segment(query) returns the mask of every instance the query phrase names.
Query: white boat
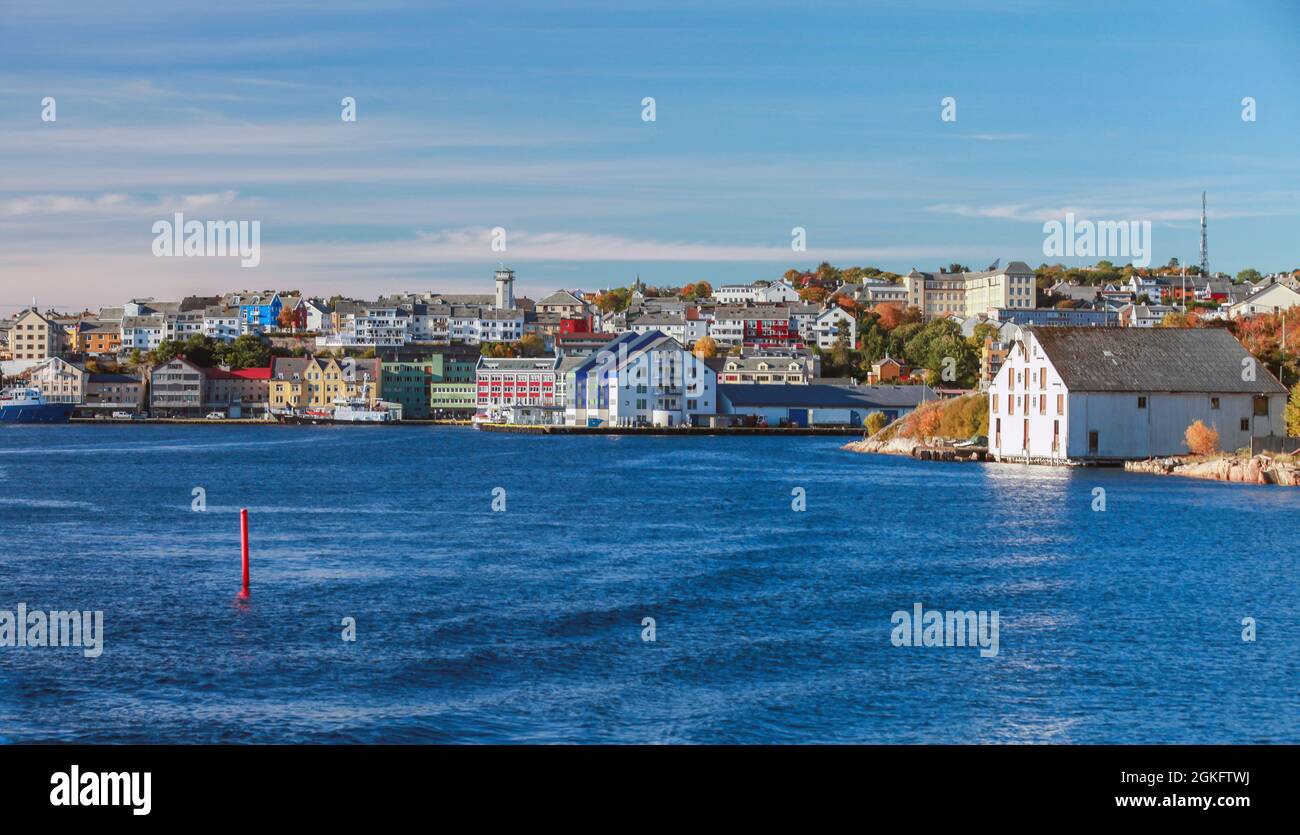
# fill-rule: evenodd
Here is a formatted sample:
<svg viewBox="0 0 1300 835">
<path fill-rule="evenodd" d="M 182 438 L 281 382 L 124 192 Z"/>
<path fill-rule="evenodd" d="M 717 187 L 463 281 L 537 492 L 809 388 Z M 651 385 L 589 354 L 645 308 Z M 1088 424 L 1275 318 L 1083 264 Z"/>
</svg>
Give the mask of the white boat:
<svg viewBox="0 0 1300 835">
<path fill-rule="evenodd" d="M 372 405 L 369 399 L 369 381 L 367 376 L 361 397 L 339 397 L 334 399 L 332 409 L 319 409 L 291 410 L 277 415 L 281 422 L 288 423 L 321 425 L 328 424 L 396 424 L 402 420 L 402 404 L 376 400 Z"/>
</svg>

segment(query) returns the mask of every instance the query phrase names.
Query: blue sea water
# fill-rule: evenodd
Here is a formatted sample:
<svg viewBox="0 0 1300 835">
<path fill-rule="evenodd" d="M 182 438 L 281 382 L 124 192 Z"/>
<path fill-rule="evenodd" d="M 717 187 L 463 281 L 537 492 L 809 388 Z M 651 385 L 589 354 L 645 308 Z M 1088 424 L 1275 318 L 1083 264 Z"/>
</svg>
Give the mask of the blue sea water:
<svg viewBox="0 0 1300 835">
<path fill-rule="evenodd" d="M 0 431 L 0 607 L 104 611 L 104 652 L 91 660 L 74 648 L 0 647 L 0 740 L 97 742 L 1076 743 L 1300 743 L 1300 573 L 1297 554 L 1299 491 L 1087 470 L 922 462 L 841 451 L 842 439 L 805 437 L 535 437 L 443 427 L 117 426 L 10 427 Z M 999 654 L 985 659 L 975 648 L 893 647 L 891 614 L 919 602 L 927 608 L 999 611 Z M 240 507 L 251 510 L 252 602 L 238 604 Z M 1242 641 L 1244 617 L 1257 619 L 1257 641 Z M 191 510 L 193 488 L 206 490 L 206 512 Z M 356 642 L 341 640 L 347 617 L 356 619 Z M 643 641 L 643 618 L 655 619 L 656 641 Z M 806 492 L 806 512 L 791 510 L 796 487 Z M 1095 487 L 1105 489 L 1106 511 L 1093 511 Z M 505 512 L 491 510 L 497 487 L 505 489 Z"/>
</svg>

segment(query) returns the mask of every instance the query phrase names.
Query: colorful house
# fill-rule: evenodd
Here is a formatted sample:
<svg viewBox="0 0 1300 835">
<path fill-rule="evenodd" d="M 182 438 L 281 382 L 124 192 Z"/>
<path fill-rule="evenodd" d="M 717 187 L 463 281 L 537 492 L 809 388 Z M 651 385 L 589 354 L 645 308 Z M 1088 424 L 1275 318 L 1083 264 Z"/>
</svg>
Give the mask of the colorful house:
<svg viewBox="0 0 1300 835">
<path fill-rule="evenodd" d="M 279 317 L 284 305 L 281 297 L 273 292 L 268 294 L 240 295 L 234 297 L 232 306 L 238 306 L 240 318 L 246 329 L 258 331 L 279 329 Z"/>
</svg>

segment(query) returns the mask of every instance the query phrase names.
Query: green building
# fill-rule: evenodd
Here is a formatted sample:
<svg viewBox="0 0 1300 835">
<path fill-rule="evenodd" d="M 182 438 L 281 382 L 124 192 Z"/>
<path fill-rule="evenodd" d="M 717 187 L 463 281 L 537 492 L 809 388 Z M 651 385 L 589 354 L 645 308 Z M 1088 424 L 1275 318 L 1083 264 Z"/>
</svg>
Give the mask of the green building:
<svg viewBox="0 0 1300 835">
<path fill-rule="evenodd" d="M 441 380 L 443 372 L 443 355 L 433 354 L 425 358 L 383 360 L 381 374 L 381 391 L 385 400 L 401 403 L 404 419 L 428 419 L 430 415 L 430 387 L 436 381 Z"/>
<path fill-rule="evenodd" d="M 430 391 L 430 410 L 435 418 L 471 418 L 477 408 L 477 394 L 476 381 L 478 358 L 477 354 L 469 355 L 444 354 L 440 356 L 442 363 L 442 374 L 440 379 L 432 383 Z"/>
</svg>

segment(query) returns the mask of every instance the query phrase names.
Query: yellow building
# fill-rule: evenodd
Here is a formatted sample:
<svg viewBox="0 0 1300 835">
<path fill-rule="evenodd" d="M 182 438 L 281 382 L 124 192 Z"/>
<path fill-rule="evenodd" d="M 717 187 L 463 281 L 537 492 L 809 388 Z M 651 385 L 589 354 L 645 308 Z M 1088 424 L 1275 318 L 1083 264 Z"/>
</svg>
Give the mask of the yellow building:
<svg viewBox="0 0 1300 835">
<path fill-rule="evenodd" d="M 321 357 L 278 358 L 273 358 L 269 394 L 269 406 L 274 411 L 285 411 L 291 409 L 330 409 L 337 398 L 365 398 L 372 405 L 380 399 L 380 360 L 368 359 Z"/>
</svg>

